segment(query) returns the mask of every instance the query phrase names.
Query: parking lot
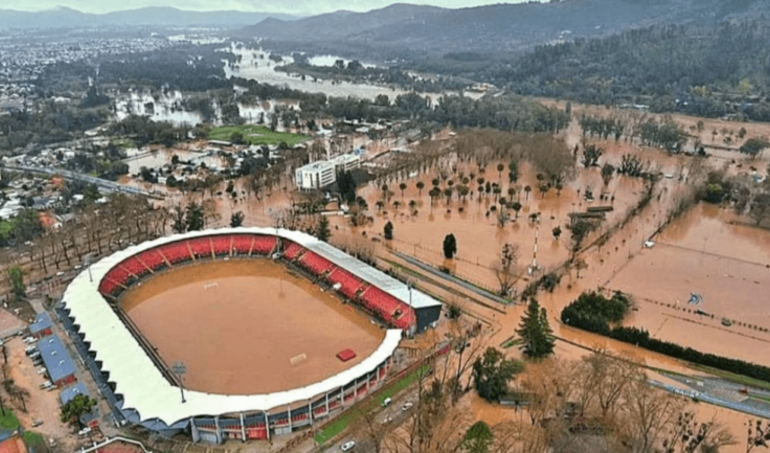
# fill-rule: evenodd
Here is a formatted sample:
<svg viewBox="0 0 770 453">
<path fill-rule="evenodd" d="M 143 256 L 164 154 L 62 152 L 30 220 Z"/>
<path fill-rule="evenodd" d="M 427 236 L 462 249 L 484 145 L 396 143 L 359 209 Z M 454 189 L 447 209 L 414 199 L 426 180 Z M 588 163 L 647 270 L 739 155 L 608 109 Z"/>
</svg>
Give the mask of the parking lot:
<svg viewBox="0 0 770 453">
<path fill-rule="evenodd" d="M 28 391 L 30 396 L 26 401 L 26 412 L 23 411 L 21 403 L 12 399 L 6 395 L 4 400 L 13 407 L 20 422 L 25 428 L 42 434 L 46 440 L 54 439 L 58 447 L 69 450 L 76 445 L 72 435 L 74 429 L 70 426 L 63 424 L 60 420 L 59 390 L 54 387 L 45 390 L 40 386 L 48 379 L 46 374 L 40 372 L 43 365 L 35 365 L 30 357 L 24 351 L 35 343 L 24 343 L 22 337 L 14 336 L 5 341 L 7 361 L 5 369 L 7 379 L 12 379 L 16 385 Z"/>
</svg>

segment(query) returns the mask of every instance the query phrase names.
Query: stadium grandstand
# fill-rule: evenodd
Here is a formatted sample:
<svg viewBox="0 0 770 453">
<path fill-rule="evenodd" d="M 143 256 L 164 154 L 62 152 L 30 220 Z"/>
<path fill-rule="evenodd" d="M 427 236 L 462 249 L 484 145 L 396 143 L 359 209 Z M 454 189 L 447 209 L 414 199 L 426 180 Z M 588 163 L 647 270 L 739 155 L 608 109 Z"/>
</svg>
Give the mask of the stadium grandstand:
<svg viewBox="0 0 770 453">
<path fill-rule="evenodd" d="M 381 384 L 392 364 L 392 357 L 403 335 L 412 336 L 436 324 L 440 318 L 441 303 L 378 270 L 311 236 L 300 232 L 271 228 L 228 228 L 193 232 L 166 237 L 136 245 L 115 253 L 90 266 L 73 280 L 65 291 L 58 313 L 63 323 L 71 332 L 75 344 L 111 405 L 119 422 L 137 424 L 166 435 L 187 431 L 193 440 L 219 443 L 227 439 L 268 439 L 274 435 L 287 434 L 300 427 L 314 424 L 351 404 Z M 201 260 L 231 259 L 237 257 L 271 259 L 282 262 L 338 293 L 340 297 L 357 306 L 388 328 L 382 342 L 372 354 L 344 371 L 308 386 L 269 394 L 234 395 L 185 390 L 181 399 L 178 378 L 154 356 L 149 345 L 128 326 L 116 307 L 121 294 L 144 278 L 167 269 Z"/>
</svg>

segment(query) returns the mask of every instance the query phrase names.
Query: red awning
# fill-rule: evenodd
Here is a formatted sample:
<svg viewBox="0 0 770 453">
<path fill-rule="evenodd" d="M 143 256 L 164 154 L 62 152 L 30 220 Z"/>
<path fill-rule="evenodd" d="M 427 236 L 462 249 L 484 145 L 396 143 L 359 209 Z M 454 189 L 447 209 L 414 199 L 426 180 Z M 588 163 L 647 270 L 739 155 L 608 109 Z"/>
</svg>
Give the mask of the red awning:
<svg viewBox="0 0 770 453">
<path fill-rule="evenodd" d="M 356 357 L 356 353 L 351 349 L 345 349 L 337 354 L 336 357 L 341 360 L 341 361 L 346 362 Z"/>
</svg>

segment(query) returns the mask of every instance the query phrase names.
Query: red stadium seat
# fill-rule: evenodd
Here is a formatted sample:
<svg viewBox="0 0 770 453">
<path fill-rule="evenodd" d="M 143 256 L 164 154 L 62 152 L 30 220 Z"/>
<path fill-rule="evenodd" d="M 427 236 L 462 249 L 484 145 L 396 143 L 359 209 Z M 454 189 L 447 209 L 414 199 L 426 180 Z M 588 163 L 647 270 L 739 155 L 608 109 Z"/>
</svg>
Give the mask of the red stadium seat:
<svg viewBox="0 0 770 453">
<path fill-rule="evenodd" d="M 253 240 L 254 242 L 254 236 L 245 234 L 240 234 L 232 236 L 232 246 L 234 253 L 242 255 L 249 255 L 251 251 L 252 245 Z"/>
<path fill-rule="evenodd" d="M 201 238 L 196 238 L 186 241 L 191 251 L 195 257 L 200 258 L 212 258 L 212 247 L 210 239 L 207 237 L 203 237 Z"/>
<path fill-rule="evenodd" d="M 146 267 L 153 271 L 167 265 L 163 257 L 157 249 L 149 249 L 137 255 L 137 257 L 140 261 L 144 263 Z"/>
<path fill-rule="evenodd" d="M 213 250 L 216 256 L 221 256 L 230 255 L 231 251 L 232 241 L 233 236 L 229 235 L 217 235 L 210 238 Z"/>
<path fill-rule="evenodd" d="M 139 278 L 149 273 L 149 269 L 140 261 L 133 255 L 120 263 L 119 267 L 121 267 L 137 278 Z"/>
<path fill-rule="evenodd" d="M 111 295 L 120 285 L 109 278 L 105 276 L 100 283 L 99 288 L 99 292 L 104 295 Z"/>
<path fill-rule="evenodd" d="M 333 284 L 341 284 L 339 291 L 341 293 L 350 299 L 354 299 L 358 290 L 363 285 L 362 281 L 345 270 L 337 267 L 329 276 L 329 281 Z"/>
<path fill-rule="evenodd" d="M 299 259 L 298 263 L 307 270 L 316 275 L 321 275 L 335 266 L 329 261 L 315 253 L 311 251 L 308 251 Z"/>
<path fill-rule="evenodd" d="M 304 247 L 292 242 L 284 241 L 285 245 L 284 256 L 287 260 L 292 261 L 305 251 Z"/>
<path fill-rule="evenodd" d="M 270 255 L 275 248 L 277 240 L 275 236 L 254 236 L 254 240 L 252 245 L 251 254 L 254 255 L 256 254 L 261 255 Z"/>
<path fill-rule="evenodd" d="M 189 249 L 184 241 L 180 241 L 164 245 L 158 248 L 159 250 L 171 265 L 186 261 L 192 260 L 192 256 Z"/>
</svg>

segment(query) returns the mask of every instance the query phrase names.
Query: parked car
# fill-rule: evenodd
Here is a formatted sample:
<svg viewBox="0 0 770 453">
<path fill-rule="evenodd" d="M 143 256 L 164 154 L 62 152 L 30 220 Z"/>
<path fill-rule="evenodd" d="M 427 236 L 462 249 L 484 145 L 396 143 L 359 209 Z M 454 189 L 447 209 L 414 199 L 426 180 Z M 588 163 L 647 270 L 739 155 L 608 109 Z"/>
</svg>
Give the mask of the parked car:
<svg viewBox="0 0 770 453">
<path fill-rule="evenodd" d="M 345 452 L 352 450 L 356 445 L 356 442 L 354 441 L 348 441 L 341 445 L 341 449 L 344 453 Z"/>
<path fill-rule="evenodd" d="M 402 411 L 407 411 L 413 407 L 413 403 L 408 401 L 401 407 Z"/>
<path fill-rule="evenodd" d="M 27 344 L 31 344 L 37 341 L 36 337 L 28 336 L 24 338 L 23 339 L 22 341 Z"/>
<path fill-rule="evenodd" d="M 392 400 L 391 397 L 388 397 L 384 399 L 381 405 L 383 407 L 387 407 L 391 404 Z"/>
</svg>

